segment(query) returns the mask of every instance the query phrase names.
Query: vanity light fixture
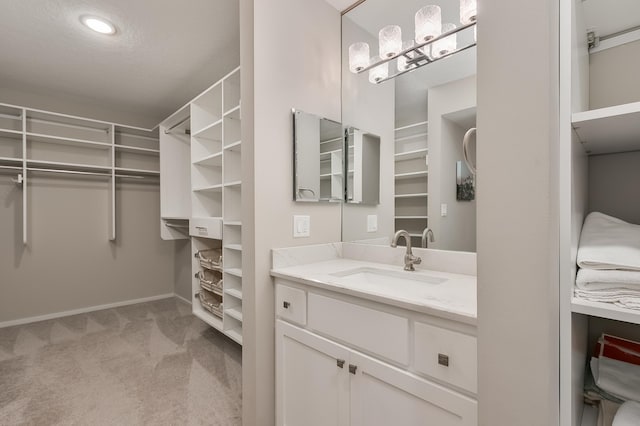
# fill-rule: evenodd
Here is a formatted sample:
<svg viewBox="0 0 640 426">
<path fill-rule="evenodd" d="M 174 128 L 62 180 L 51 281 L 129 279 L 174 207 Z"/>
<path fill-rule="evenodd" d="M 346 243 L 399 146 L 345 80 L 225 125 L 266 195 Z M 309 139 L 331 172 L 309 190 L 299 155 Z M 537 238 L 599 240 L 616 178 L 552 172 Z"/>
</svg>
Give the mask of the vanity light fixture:
<svg viewBox="0 0 640 426">
<path fill-rule="evenodd" d="M 116 27 L 112 23 L 105 19 L 94 16 L 82 16 L 80 19 L 83 24 L 90 29 L 101 34 L 110 35 L 114 35 L 116 32 Z"/>
<path fill-rule="evenodd" d="M 352 73 L 359 74 L 369 70 L 369 82 L 378 84 L 408 72 L 476 46 L 477 0 L 460 0 L 460 26 L 450 23 L 441 24 L 442 11 L 439 5 L 427 5 L 418 10 L 415 15 L 415 42 L 403 43 L 401 36 L 402 32 L 400 27 L 396 25 L 389 25 L 382 28 L 379 32 L 379 56 L 370 57 L 369 44 L 362 42 L 353 43 L 349 48 L 349 68 Z M 458 48 L 458 33 L 472 27 L 474 28 L 473 42 Z M 397 58 L 397 71 L 390 76 L 388 63 Z"/>
</svg>

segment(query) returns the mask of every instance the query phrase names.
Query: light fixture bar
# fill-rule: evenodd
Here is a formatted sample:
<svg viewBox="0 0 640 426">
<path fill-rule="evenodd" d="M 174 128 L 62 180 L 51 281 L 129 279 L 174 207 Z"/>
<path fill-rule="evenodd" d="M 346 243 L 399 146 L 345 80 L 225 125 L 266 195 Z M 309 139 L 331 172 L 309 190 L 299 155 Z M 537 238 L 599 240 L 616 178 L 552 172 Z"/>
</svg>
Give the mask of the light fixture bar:
<svg viewBox="0 0 640 426">
<path fill-rule="evenodd" d="M 465 47 L 448 53 L 438 58 L 429 58 L 419 49 L 432 44 L 451 35 L 475 26 L 478 23 L 475 21 L 468 24 L 463 25 L 445 33 L 443 33 L 439 36 L 422 43 L 414 45 L 389 58 L 383 58 L 374 63 L 372 63 L 358 71 L 357 74 L 363 73 L 375 67 L 391 61 L 403 55 L 409 57 L 408 53 L 413 53 L 420 57 L 429 59 L 429 62 L 422 64 L 415 63 L 416 67 L 410 69 L 393 75 L 378 81 L 377 84 L 418 68 L 425 65 L 450 56 L 454 54 L 467 49 L 476 45 L 475 42 Z M 419 58 L 413 58 L 414 60 Z M 410 64 L 409 61 L 406 63 Z"/>
<path fill-rule="evenodd" d="M 427 62 L 420 64 L 421 63 L 412 62 L 417 66 L 394 74 L 375 82 L 374 84 L 380 84 L 384 82 L 392 79 L 399 76 L 415 70 L 421 67 L 441 60 L 458 53 L 476 46 L 476 41 L 468 45 L 450 52 L 437 58 L 428 58 L 424 53 L 422 58 L 414 58 L 413 61 L 427 60 Z"/>
</svg>

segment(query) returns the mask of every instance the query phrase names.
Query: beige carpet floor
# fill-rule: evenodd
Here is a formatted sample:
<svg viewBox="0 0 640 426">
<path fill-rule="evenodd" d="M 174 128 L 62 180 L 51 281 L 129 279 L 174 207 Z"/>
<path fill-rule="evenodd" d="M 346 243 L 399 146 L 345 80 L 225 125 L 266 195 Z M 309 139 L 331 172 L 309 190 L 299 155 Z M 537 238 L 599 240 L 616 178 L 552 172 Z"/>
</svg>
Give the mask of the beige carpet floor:
<svg viewBox="0 0 640 426">
<path fill-rule="evenodd" d="M 157 301 L 24 325 L 0 329 L 0 425 L 241 425 L 241 347 L 192 315 L 190 306 L 176 298 Z"/>
</svg>

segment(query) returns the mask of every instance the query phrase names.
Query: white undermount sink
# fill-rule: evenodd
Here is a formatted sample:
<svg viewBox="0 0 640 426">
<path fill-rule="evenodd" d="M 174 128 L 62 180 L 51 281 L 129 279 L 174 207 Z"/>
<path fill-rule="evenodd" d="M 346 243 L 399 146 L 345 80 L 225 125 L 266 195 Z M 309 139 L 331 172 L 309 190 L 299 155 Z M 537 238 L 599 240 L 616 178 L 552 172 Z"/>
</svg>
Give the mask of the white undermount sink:
<svg viewBox="0 0 640 426">
<path fill-rule="evenodd" d="M 433 276 L 416 271 L 393 271 L 369 267 L 360 267 L 330 274 L 332 276 L 338 278 L 337 282 L 348 285 L 350 287 L 380 293 L 395 293 L 399 291 L 413 294 L 419 297 L 424 292 L 428 292 L 433 285 L 437 285 L 447 281 L 447 279 Z"/>
</svg>

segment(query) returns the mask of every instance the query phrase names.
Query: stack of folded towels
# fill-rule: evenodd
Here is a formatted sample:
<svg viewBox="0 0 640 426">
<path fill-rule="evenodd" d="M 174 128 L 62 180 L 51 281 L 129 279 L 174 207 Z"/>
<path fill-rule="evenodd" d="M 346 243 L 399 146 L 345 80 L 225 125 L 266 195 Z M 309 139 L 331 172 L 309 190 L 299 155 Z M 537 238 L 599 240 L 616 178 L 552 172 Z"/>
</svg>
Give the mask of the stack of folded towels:
<svg viewBox="0 0 640 426">
<path fill-rule="evenodd" d="M 585 383 L 585 402 L 596 405 L 599 411 L 597 426 L 640 426 L 640 343 L 605 334 L 599 338 L 594 355 L 589 363 Z"/>
<path fill-rule="evenodd" d="M 595 212 L 589 214 L 585 220 L 581 235 L 577 256 L 577 263 L 580 268 L 577 275 L 576 282 L 575 296 L 581 298 L 592 301 L 613 303 L 618 306 L 633 309 L 640 309 L 640 225 L 635 225 L 601 213 Z"/>
</svg>

